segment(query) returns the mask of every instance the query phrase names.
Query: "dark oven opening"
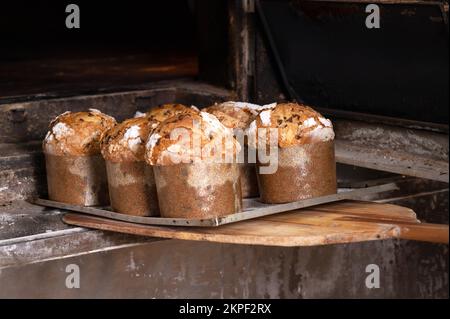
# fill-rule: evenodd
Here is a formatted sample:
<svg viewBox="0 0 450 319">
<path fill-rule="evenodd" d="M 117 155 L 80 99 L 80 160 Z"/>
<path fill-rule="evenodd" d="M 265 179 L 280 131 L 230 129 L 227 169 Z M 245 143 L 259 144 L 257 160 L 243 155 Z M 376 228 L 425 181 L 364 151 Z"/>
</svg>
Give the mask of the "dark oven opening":
<svg viewBox="0 0 450 319">
<path fill-rule="evenodd" d="M 0 38 L 2 42 L 0 52 L 0 101 L 20 100 L 48 96 L 64 96 L 100 92 L 117 91 L 135 87 L 141 87 L 149 82 L 179 78 L 191 78 L 197 76 L 197 47 L 195 13 L 193 1 L 134 1 L 122 2 L 100 1 L 77 1 L 80 11 L 80 28 L 66 28 L 66 18 L 70 13 L 64 13 L 68 3 L 44 0 L 42 1 L 8 1 L 2 4 L 0 12 Z"/>
<path fill-rule="evenodd" d="M 444 1 L 380 1 L 378 5 L 380 14 L 380 28 L 369 28 L 365 26 L 368 15 L 366 8 L 370 2 L 364 1 L 284 1 L 260 0 L 257 8 L 260 35 L 256 38 L 256 79 L 267 79 L 271 74 L 270 68 L 265 67 L 264 46 L 272 57 L 275 75 L 281 85 L 281 92 L 289 99 L 301 100 L 316 106 L 338 110 L 365 113 L 425 122 L 448 124 L 449 85 L 448 68 L 448 6 L 446 11 Z M 276 93 L 266 80 L 257 86 L 257 94 L 263 101 L 270 101 Z"/>
</svg>

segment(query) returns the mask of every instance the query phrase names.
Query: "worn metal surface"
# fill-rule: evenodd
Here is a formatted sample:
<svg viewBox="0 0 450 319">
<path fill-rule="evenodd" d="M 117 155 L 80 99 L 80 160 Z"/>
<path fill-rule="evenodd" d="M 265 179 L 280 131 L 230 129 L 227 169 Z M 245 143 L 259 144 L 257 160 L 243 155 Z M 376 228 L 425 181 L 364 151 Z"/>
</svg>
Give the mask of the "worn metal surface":
<svg viewBox="0 0 450 319">
<path fill-rule="evenodd" d="M 254 57 L 254 0 L 218 0 L 214 1 L 204 0 L 195 0 L 196 8 L 198 39 L 197 47 L 199 58 L 199 79 L 212 84 L 229 88 L 233 90 L 240 101 L 249 101 L 253 99 Z"/>
<path fill-rule="evenodd" d="M 199 107 L 208 106 L 215 102 L 231 98 L 232 94 L 227 90 L 196 82 L 178 81 L 156 82 L 139 89 L 113 93 L 57 98 L 36 99 L 32 101 L 15 103 L 0 104 L 0 143 L 15 143 L 36 140 L 42 140 L 48 128 L 48 123 L 56 116 L 66 111 L 80 111 L 89 108 L 96 108 L 115 117 L 119 121 L 133 116 L 136 111 L 144 111 L 152 106 L 175 101 L 188 104 L 195 102 Z M 145 100 L 139 103 L 140 98 Z"/>
<path fill-rule="evenodd" d="M 449 155 L 448 134 L 434 132 L 418 129 L 409 129 L 388 125 L 341 119 L 337 119 L 333 121 L 336 134 L 336 160 L 341 163 L 359 166 L 440 181 L 448 182 L 449 176 L 448 153 Z"/>
<path fill-rule="evenodd" d="M 44 157 L 41 151 L 41 142 L 30 142 L 19 144 L 0 144 L 0 205 L 5 205 L 12 201 L 24 199 L 31 194 L 47 194 Z"/>
<path fill-rule="evenodd" d="M 404 196 L 395 197 L 388 200 L 391 203 L 407 207 L 413 207 L 418 213 L 419 211 L 418 217 L 422 222 L 434 223 L 449 224 L 449 216 L 448 212 L 449 200 L 449 189 L 445 189 L 427 192 Z M 386 202 L 386 200 L 379 200 L 376 202 Z"/>
<path fill-rule="evenodd" d="M 232 0 L 228 2 L 228 39 L 230 54 L 229 61 L 229 69 L 231 73 L 232 82 L 232 86 L 240 100 L 245 101 L 249 101 L 253 99 L 254 57 L 254 13 L 255 9 L 254 4 L 254 0 Z"/>
<path fill-rule="evenodd" d="M 393 117 L 357 112 L 334 109 L 318 107 L 315 109 L 322 114 L 330 117 L 336 119 L 351 120 L 364 123 L 383 124 L 397 127 L 398 128 L 403 128 L 410 129 L 418 131 L 419 130 L 435 132 L 449 134 L 449 125 L 436 123 L 419 121 L 415 120 L 410 120 L 398 117 Z"/>
<path fill-rule="evenodd" d="M 281 77 L 274 65 L 273 58 L 267 45 L 267 40 L 261 28 L 257 27 L 255 31 L 255 64 L 254 91 L 254 100 L 262 104 L 271 103 L 275 100 L 282 101 L 286 99 L 286 91 L 281 84 Z"/>
<path fill-rule="evenodd" d="M 347 245 L 333 245 L 316 248 L 283 248 L 217 244 L 171 240 L 166 240 L 133 247 L 4 269 L 0 273 L 0 297 L 57 298 L 252 298 L 448 298 L 448 246 L 391 240 Z M 380 289 L 369 289 L 365 287 L 366 266 L 374 263 L 380 267 Z M 69 263 L 80 266 L 80 289 L 66 289 L 65 281 L 68 274 L 64 271 Z"/>
</svg>

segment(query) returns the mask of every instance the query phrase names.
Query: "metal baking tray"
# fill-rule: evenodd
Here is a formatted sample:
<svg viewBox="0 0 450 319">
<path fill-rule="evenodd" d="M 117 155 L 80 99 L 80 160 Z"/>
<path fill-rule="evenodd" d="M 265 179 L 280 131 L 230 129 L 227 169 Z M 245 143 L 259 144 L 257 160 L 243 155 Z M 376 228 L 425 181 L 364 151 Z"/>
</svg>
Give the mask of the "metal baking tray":
<svg viewBox="0 0 450 319">
<path fill-rule="evenodd" d="M 398 188 L 395 183 L 388 183 L 386 184 L 352 190 L 342 191 L 335 194 L 312 198 L 290 203 L 280 204 L 265 204 L 260 202 L 256 199 L 243 199 L 244 208 L 242 212 L 225 216 L 202 219 L 170 218 L 158 217 L 145 217 L 128 215 L 114 212 L 105 207 L 87 207 L 63 203 L 39 198 L 34 200 L 33 203 L 43 206 L 61 209 L 117 220 L 134 223 L 152 225 L 178 226 L 211 227 L 216 227 L 222 225 L 285 212 L 332 202 L 351 199 L 356 199 L 366 195 L 379 193 L 387 191 L 397 190 Z"/>
</svg>

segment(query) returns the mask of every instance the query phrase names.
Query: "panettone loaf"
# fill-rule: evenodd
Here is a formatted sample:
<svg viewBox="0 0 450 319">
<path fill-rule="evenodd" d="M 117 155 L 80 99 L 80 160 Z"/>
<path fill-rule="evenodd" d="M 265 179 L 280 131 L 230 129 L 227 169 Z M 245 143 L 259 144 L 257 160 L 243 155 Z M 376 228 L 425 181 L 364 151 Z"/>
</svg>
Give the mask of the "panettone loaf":
<svg viewBox="0 0 450 319">
<path fill-rule="evenodd" d="M 229 128 L 233 129 L 236 137 L 243 145 L 241 152 L 241 159 L 244 159 L 239 164 L 240 177 L 241 181 L 242 193 L 243 198 L 257 197 L 259 193 L 258 190 L 257 179 L 254 162 L 249 162 L 249 150 L 247 146 L 248 140 L 245 136 L 245 134 L 249 126 L 256 118 L 261 111 L 274 107 L 276 105 L 260 105 L 244 102 L 238 102 L 230 101 L 222 103 L 217 103 L 203 110 L 216 116 L 223 125 Z"/>
<path fill-rule="evenodd" d="M 228 101 L 229 102 L 217 103 L 202 110 L 203 111 L 210 113 L 216 116 L 222 124 L 229 128 L 234 129 L 246 129 L 254 119 L 255 119 L 259 112 L 265 109 L 265 107 L 258 105 L 244 102 L 240 102 Z"/>
<path fill-rule="evenodd" d="M 145 145 L 147 139 L 152 130 L 158 126 L 159 122 L 149 117 L 144 116 L 126 120 L 105 132 L 101 141 L 101 152 L 104 158 L 109 161 L 116 162 L 144 161 Z"/>
<path fill-rule="evenodd" d="M 266 135 L 265 145 L 258 145 L 258 152 L 265 152 L 266 148 L 260 146 L 275 146 L 277 153 L 273 154 L 269 166 L 261 161 L 259 155 L 257 166 L 260 200 L 266 203 L 280 203 L 291 202 L 314 197 L 323 196 L 336 193 L 336 168 L 334 152 L 334 134 L 333 127 L 331 122 L 309 106 L 295 103 L 281 103 L 272 108 L 262 111 L 250 126 L 249 131 L 251 135 L 248 143 L 259 142 L 256 138 L 265 131 Z M 269 128 L 278 132 L 278 141 L 270 140 Z"/>
<path fill-rule="evenodd" d="M 50 125 L 50 129 L 43 142 L 43 149 L 45 155 L 48 191 L 50 200 L 85 206 L 106 205 L 109 201 L 105 163 L 100 153 L 100 141 L 103 133 L 114 126 L 116 122 L 113 118 L 94 109 L 84 112 L 66 112 L 55 118 Z"/>
<path fill-rule="evenodd" d="M 154 107 L 149 110 L 145 113 L 144 113 L 146 117 L 148 117 L 153 120 L 160 122 L 162 122 L 176 115 L 186 113 L 194 114 L 199 112 L 197 108 L 192 106 L 188 107 L 182 104 L 177 104 L 165 104 Z"/>
<path fill-rule="evenodd" d="M 54 155 L 62 155 L 85 156 L 92 155 L 100 153 L 100 143 L 101 135 L 107 130 L 113 127 L 116 123 L 114 118 L 95 109 L 90 109 L 86 112 L 66 112 L 56 117 L 50 124 L 49 130 L 43 142 L 43 146 L 44 152 Z"/>
<path fill-rule="evenodd" d="M 146 147 L 146 162 L 153 166 L 161 216 L 173 218 L 211 218 L 217 216 L 222 216 L 240 212 L 242 207 L 242 199 L 239 172 L 235 159 L 236 154 L 240 151 L 240 146 L 233 136 L 232 130 L 224 126 L 214 115 L 204 112 L 179 114 L 161 123 L 154 131 L 149 138 Z"/>
<path fill-rule="evenodd" d="M 120 213 L 138 216 L 156 216 L 159 214 L 157 194 L 153 171 L 152 167 L 146 164 L 144 160 L 145 148 L 146 141 L 150 133 L 160 122 L 145 116 L 126 120 L 105 132 L 102 138 L 101 145 L 101 151 L 106 163 L 109 190 L 111 206 L 113 210 Z"/>
<path fill-rule="evenodd" d="M 212 160 L 224 160 L 229 156 L 233 156 L 240 151 L 240 145 L 234 138 L 231 130 L 223 125 L 214 115 L 204 112 L 189 112 L 187 113 L 182 113 L 168 119 L 160 124 L 149 137 L 146 147 L 146 161 L 151 165 L 165 165 L 178 164 L 172 160 L 174 157 L 182 158 L 189 163 Z"/>
<path fill-rule="evenodd" d="M 271 108 L 262 111 L 250 125 L 249 131 L 249 135 L 253 137 L 251 140 L 256 142 L 257 134 L 257 129 L 264 128 L 273 128 L 278 129 L 278 147 L 290 147 L 290 146 L 329 141 L 334 139 L 334 133 L 331 121 L 325 118 L 318 112 L 306 105 L 294 103 L 280 103 Z M 267 144 L 269 142 L 269 134 L 266 133 Z"/>
</svg>

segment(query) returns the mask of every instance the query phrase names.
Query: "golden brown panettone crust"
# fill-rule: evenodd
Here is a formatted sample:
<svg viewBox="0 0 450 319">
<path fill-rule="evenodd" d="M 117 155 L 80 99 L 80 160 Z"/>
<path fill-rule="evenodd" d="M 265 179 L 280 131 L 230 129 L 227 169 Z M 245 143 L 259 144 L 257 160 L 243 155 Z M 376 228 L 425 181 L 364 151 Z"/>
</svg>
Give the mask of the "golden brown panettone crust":
<svg viewBox="0 0 450 319">
<path fill-rule="evenodd" d="M 227 137 L 233 141 L 232 152 L 234 156 L 240 149 L 240 145 L 232 136 L 232 131 L 223 125 L 212 115 L 205 112 L 189 112 L 177 114 L 163 122 L 151 133 L 159 137 L 154 145 L 149 145 L 150 139 L 147 144 L 145 159 L 150 165 L 174 165 L 168 156 L 162 156 L 169 147 L 177 143 L 177 141 L 171 139 L 171 132 L 176 129 L 181 128 L 186 129 L 190 137 L 190 149 L 193 150 L 193 136 L 200 137 L 201 150 L 207 145 L 216 142 L 220 142 L 224 146 L 222 142 Z M 211 131 L 208 122 L 204 119 L 205 115 L 215 118 L 219 127 Z M 195 158 L 193 154 L 190 161 L 199 160 L 199 158 Z M 225 147 L 223 147 L 223 152 L 220 158 L 224 158 Z M 208 159 L 201 154 L 201 160 Z"/>
<path fill-rule="evenodd" d="M 330 121 L 325 119 L 321 114 L 308 105 L 295 103 L 279 103 L 272 109 L 261 112 L 256 120 L 256 128 L 278 128 L 278 146 L 283 147 L 311 143 L 312 139 L 309 133 L 319 126 L 321 126 L 322 121 L 328 121 L 330 126 L 329 127 L 332 131 L 332 126 Z M 270 115 L 270 125 L 262 121 L 263 112 L 268 112 Z M 312 119 L 314 119 L 314 125 L 303 125 Z M 269 136 L 267 136 L 267 142 L 269 142 Z"/>
<path fill-rule="evenodd" d="M 233 106 L 232 103 L 221 103 L 212 105 L 202 110 L 211 114 L 217 117 L 222 124 L 229 128 L 234 129 L 238 128 L 241 129 L 246 129 L 249 125 L 257 116 L 257 112 L 246 108 Z"/>
<path fill-rule="evenodd" d="M 197 113 L 199 112 L 195 109 L 182 104 L 164 104 L 152 108 L 145 113 L 145 116 L 149 117 L 150 119 L 162 122 L 178 114 L 187 113 Z"/>
<path fill-rule="evenodd" d="M 101 135 L 107 130 L 113 127 L 116 123 L 114 118 L 95 109 L 90 109 L 89 111 L 81 112 L 66 112 L 56 117 L 49 125 L 49 131 L 43 142 L 43 151 L 55 155 L 63 155 L 86 156 L 100 153 L 100 143 Z"/>
<path fill-rule="evenodd" d="M 125 120 L 106 131 L 104 133 L 101 139 L 101 152 L 103 157 L 107 160 L 114 162 L 131 162 L 144 161 L 145 145 L 149 135 L 154 128 L 158 126 L 159 122 L 148 117 L 139 117 Z M 139 130 L 134 130 L 131 135 L 129 130 L 133 130 L 133 127 Z M 130 136 L 127 136 L 127 131 Z"/>
</svg>

